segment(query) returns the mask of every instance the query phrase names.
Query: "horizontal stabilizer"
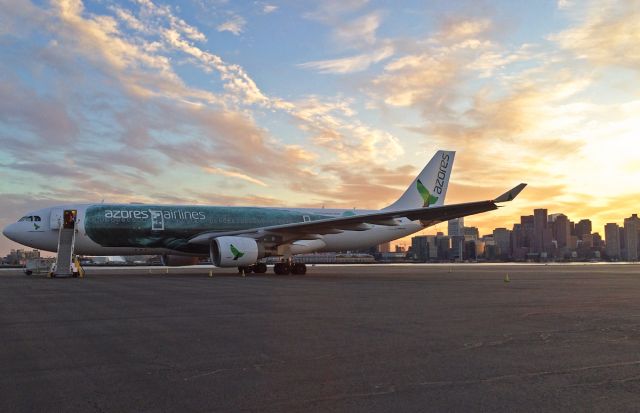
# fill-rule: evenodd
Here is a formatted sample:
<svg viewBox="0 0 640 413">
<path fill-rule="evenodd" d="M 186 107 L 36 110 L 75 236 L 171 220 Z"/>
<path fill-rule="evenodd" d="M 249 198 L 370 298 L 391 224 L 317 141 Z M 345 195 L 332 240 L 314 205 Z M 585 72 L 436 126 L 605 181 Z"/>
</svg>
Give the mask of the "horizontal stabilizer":
<svg viewBox="0 0 640 413">
<path fill-rule="evenodd" d="M 515 187 L 498 197 L 494 200 L 495 203 L 508 202 L 513 200 L 527 185 L 526 183 L 521 183 Z"/>
</svg>

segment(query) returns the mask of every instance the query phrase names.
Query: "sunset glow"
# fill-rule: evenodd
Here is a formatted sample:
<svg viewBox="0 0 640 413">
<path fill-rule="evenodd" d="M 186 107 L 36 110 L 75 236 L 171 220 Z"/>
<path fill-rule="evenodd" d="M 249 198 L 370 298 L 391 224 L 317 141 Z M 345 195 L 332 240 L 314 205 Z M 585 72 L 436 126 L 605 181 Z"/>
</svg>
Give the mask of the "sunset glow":
<svg viewBox="0 0 640 413">
<path fill-rule="evenodd" d="M 594 231 L 603 235 L 603 226 L 640 212 L 640 0 L 494 2 L 452 2 L 410 1 L 395 3 L 361 0 L 309 2 L 196 0 L 187 2 L 92 0 L 0 1 L 0 227 L 18 219 L 24 211 L 69 202 L 140 202 L 270 206 L 274 205 L 379 208 L 393 203 L 438 148 L 458 151 L 446 203 L 489 199 L 522 182 L 530 184 L 515 202 L 493 213 L 470 217 L 465 222 L 487 233 L 496 227 L 508 227 L 537 207 L 567 214 L 572 220 L 591 218 Z M 19 245 L 2 238 L 0 256 Z M 426 231 L 447 230 L 444 225 Z"/>
</svg>

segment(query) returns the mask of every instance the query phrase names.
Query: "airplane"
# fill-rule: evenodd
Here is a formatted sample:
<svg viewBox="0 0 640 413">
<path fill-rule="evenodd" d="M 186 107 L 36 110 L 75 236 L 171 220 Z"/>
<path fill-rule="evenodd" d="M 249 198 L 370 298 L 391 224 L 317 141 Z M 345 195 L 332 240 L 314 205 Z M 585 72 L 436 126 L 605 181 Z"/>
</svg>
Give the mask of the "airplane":
<svg viewBox="0 0 640 413">
<path fill-rule="evenodd" d="M 306 266 L 292 259 L 296 254 L 363 249 L 401 238 L 444 221 L 498 209 L 497 204 L 513 200 L 527 185 L 522 183 L 493 200 L 448 205 L 444 204 L 455 155 L 454 151 L 439 150 L 397 200 L 381 210 L 267 207 L 257 207 L 139 204 L 72 204 L 50 207 L 31 212 L 3 229 L 3 234 L 11 240 L 30 247 L 53 252 L 57 251 L 58 233 L 65 210 L 74 210 L 76 224 L 75 253 L 82 255 L 120 256 L 131 255 L 160 255 L 165 266 L 195 265 L 201 257 L 209 257 L 216 267 L 237 267 L 240 272 L 266 273 L 267 265 L 260 259 L 271 256 L 281 257 L 281 261 L 273 265 L 275 274 L 306 274 Z"/>
</svg>

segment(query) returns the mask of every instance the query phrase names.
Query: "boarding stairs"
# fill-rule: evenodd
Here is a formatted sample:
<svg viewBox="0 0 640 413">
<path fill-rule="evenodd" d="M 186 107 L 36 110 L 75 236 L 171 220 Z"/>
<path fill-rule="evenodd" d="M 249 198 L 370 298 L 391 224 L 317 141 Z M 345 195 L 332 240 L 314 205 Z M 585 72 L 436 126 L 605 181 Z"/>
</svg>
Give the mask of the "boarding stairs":
<svg viewBox="0 0 640 413">
<path fill-rule="evenodd" d="M 76 210 L 65 210 L 63 216 L 63 225 L 60 225 L 59 232 L 59 236 L 57 254 L 55 268 L 51 275 L 54 277 L 70 277 L 74 275 L 72 264 L 74 249 L 76 229 Z"/>
</svg>

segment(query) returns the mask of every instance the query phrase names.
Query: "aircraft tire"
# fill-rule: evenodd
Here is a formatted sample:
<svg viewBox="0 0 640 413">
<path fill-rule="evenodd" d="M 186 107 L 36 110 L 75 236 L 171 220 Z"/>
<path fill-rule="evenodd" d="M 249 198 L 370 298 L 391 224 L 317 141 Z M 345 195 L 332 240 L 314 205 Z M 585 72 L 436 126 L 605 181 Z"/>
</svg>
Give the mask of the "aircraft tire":
<svg viewBox="0 0 640 413">
<path fill-rule="evenodd" d="M 305 275 L 307 270 L 306 267 L 307 266 L 303 263 L 294 263 L 292 266 L 292 271 L 291 269 L 292 274 L 299 275 Z"/>
<path fill-rule="evenodd" d="M 278 275 L 287 275 L 291 272 L 291 267 L 286 263 L 276 263 L 274 266 L 274 273 Z"/>
<path fill-rule="evenodd" d="M 254 272 L 257 274 L 263 274 L 267 272 L 267 265 L 264 263 L 256 263 L 254 266 Z"/>
</svg>

